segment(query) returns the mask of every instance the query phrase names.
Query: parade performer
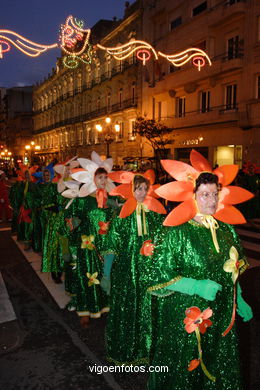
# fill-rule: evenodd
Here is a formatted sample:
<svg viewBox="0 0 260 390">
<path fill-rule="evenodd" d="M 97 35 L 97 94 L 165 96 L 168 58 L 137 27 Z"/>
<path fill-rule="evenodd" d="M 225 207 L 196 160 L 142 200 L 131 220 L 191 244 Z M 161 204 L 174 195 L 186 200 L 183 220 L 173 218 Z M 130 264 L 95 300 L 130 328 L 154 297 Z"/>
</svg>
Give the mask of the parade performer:
<svg viewBox="0 0 260 390">
<path fill-rule="evenodd" d="M 52 207 L 56 210 L 57 196 L 57 184 L 52 183 L 54 176 L 53 163 L 51 163 L 41 170 L 33 174 L 33 177 L 37 179 L 36 186 L 36 203 L 37 207 L 36 216 L 36 222 L 34 226 L 34 236 L 33 249 L 37 252 L 43 251 L 44 245 L 50 245 L 45 240 L 45 236 L 47 224 L 52 215 Z M 45 268 L 44 262 L 42 262 L 42 272 L 49 272 Z"/>
<path fill-rule="evenodd" d="M 111 254 L 115 255 L 111 273 L 110 310 L 107 324 L 106 333 L 107 359 L 116 364 L 148 364 L 149 352 L 152 338 L 151 317 L 151 298 L 146 292 L 149 266 L 157 232 L 161 229 L 163 219 L 162 214 L 167 214 L 164 208 L 153 191 L 160 185 L 154 185 L 155 175 L 153 170 L 149 170 L 142 174 L 122 171 L 109 174 L 112 180 L 121 184 L 109 193 L 127 199 L 122 207 L 119 216 L 112 221 L 108 237 L 107 252 L 105 258 L 104 277 L 108 278 L 107 267 L 107 261 L 111 262 Z"/>
<path fill-rule="evenodd" d="M 0 170 L 0 222 L 2 222 L 5 217 L 7 221 L 11 222 L 12 218 L 12 209 L 11 211 L 8 195 L 8 189 L 6 181 L 7 181 L 4 171 Z"/>
<path fill-rule="evenodd" d="M 242 188 L 227 185 L 233 181 L 239 168 L 234 165 L 228 165 L 217 168 L 213 172 L 207 160 L 193 149 L 190 158 L 192 166 L 175 160 L 162 160 L 162 166 L 176 181 L 164 185 L 156 191 L 159 196 L 172 201 L 182 202 L 167 217 L 164 222 L 165 228 L 155 248 L 151 273 L 154 279 L 147 292 L 154 295 L 154 340 L 151 363 L 153 365 L 168 366 L 168 372 L 151 373 L 148 385 L 149 390 L 165 389 L 169 390 L 198 389 L 240 389 L 239 361 L 235 321 L 237 312 L 246 322 L 252 318 L 251 308 L 243 300 L 238 277 L 248 266 L 236 232 L 230 224 L 244 223 L 245 219 L 233 205 L 251 198 L 252 194 Z"/>
<path fill-rule="evenodd" d="M 78 186 L 78 196 L 74 201 L 76 209 L 79 204 L 78 212 L 73 211 L 74 221 L 76 217 L 80 223 L 72 236 L 75 242 L 69 241 L 69 246 L 72 257 L 71 266 L 73 269 L 73 274 L 69 273 L 75 288 L 73 292 L 73 303 L 80 318 L 80 322 L 83 327 L 87 327 L 89 322 L 89 318 L 99 318 L 101 314 L 109 311 L 106 295 L 100 287 L 100 282 L 103 265 L 101 253 L 104 249 L 105 236 L 111 219 L 115 212 L 110 199 L 108 192 L 115 186 L 107 176 L 112 169 L 113 161 L 111 158 L 102 160 L 96 152 L 92 152 L 91 156 L 91 160 L 82 158 L 77 159 L 82 168 L 78 169 L 71 175 L 73 179 L 82 184 L 80 188 Z M 70 193 L 75 190 L 69 189 L 63 192 L 62 195 L 73 198 Z M 72 227 L 70 227 L 70 219 L 67 215 L 67 226 L 74 231 L 74 226 L 71 218 Z"/>
<path fill-rule="evenodd" d="M 17 218 L 17 241 L 24 241 L 24 250 L 29 250 L 32 246 L 34 223 L 36 218 L 35 213 L 36 190 L 35 185 L 32 181 L 31 173 L 34 171 L 34 167 L 29 169 L 25 166 L 21 166 L 21 176 L 20 176 L 22 180 L 20 185 L 15 189 L 18 190 L 17 198 L 22 202 L 19 205 L 19 210 Z M 12 207 L 15 208 L 15 203 L 14 206 L 11 202 Z"/>
<path fill-rule="evenodd" d="M 38 166 L 33 166 L 30 168 L 26 165 L 19 163 L 19 167 L 17 170 L 17 177 L 16 181 L 11 187 L 9 193 L 9 199 L 13 214 L 12 219 L 12 228 L 11 226 L 12 233 L 17 233 L 18 227 L 18 221 L 17 221 L 21 206 L 23 202 L 24 196 L 24 184 L 26 180 L 25 176 L 25 172 L 28 171 L 29 173 L 28 177 L 32 182 L 33 180 L 32 173 L 34 173 L 38 168 Z"/>
<path fill-rule="evenodd" d="M 64 266 L 64 262 L 62 258 L 62 247 L 60 244 L 60 240 L 59 231 L 64 222 L 64 215 L 67 202 L 65 198 L 60 193 L 65 190 L 66 186 L 65 185 L 66 181 L 70 179 L 71 169 L 78 167 L 78 162 L 73 160 L 77 157 L 75 157 L 65 162 L 56 164 L 53 168 L 58 175 L 52 179 L 51 185 L 50 183 L 52 196 L 49 197 L 48 204 L 45 204 L 45 212 L 48 211 L 48 218 L 46 222 L 42 259 L 42 272 L 50 272 L 55 283 L 62 283 L 61 277 Z M 48 176 L 52 175 L 52 169 Z"/>
</svg>

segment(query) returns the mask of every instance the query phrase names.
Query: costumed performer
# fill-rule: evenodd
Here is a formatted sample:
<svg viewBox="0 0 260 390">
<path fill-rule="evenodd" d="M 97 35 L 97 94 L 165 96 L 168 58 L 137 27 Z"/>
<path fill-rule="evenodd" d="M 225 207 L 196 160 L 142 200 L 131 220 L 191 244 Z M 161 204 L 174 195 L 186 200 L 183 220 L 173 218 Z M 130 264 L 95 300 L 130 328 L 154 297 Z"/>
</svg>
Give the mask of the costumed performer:
<svg viewBox="0 0 260 390">
<path fill-rule="evenodd" d="M 252 194 L 242 188 L 228 185 L 234 180 L 238 170 L 237 165 L 226 165 L 213 170 L 206 159 L 193 149 L 190 156 L 192 166 L 176 160 L 162 160 L 162 166 L 176 181 L 164 185 L 156 191 L 159 196 L 172 201 L 182 202 L 167 217 L 164 222 L 165 228 L 155 249 L 153 263 L 154 281 L 147 291 L 154 295 L 154 340 L 152 365 L 168 366 L 168 372 L 151 373 L 148 384 L 150 390 L 216 389 L 220 390 L 241 389 L 239 359 L 236 330 L 234 325 L 237 312 L 246 322 L 252 318 L 252 310 L 243 299 L 238 277 L 248 266 L 238 237 L 234 229 L 230 224 L 245 223 L 244 217 L 233 205 L 251 198 Z"/>
<path fill-rule="evenodd" d="M 98 154 L 93 151 L 91 155 L 91 160 L 79 157 L 78 162 L 82 168 L 75 169 L 71 176 L 75 180 L 83 184 L 79 189 L 79 196 L 74 200 L 76 207 L 79 203 L 78 213 L 74 213 L 74 218 L 76 217 L 80 220 L 80 224 L 73 235 L 74 242 L 69 241 L 69 247 L 74 257 L 72 263 L 74 274 L 72 280 L 77 287 L 76 296 L 74 291 L 73 303 L 80 318 L 81 327 L 87 327 L 89 323 L 89 318 L 99 318 L 101 314 L 109 311 L 108 304 L 108 300 L 106 295 L 100 286 L 100 280 L 103 267 L 103 259 L 101 254 L 104 249 L 105 236 L 109 226 L 110 221 L 115 213 L 115 208 L 109 206 L 117 204 L 108 196 L 108 192 L 114 188 L 114 185 L 107 175 L 112 170 L 113 164 L 113 160 L 109 158 L 103 161 Z M 69 196 L 68 192 L 64 191 L 62 196 Z"/>
<path fill-rule="evenodd" d="M 111 273 L 110 310 L 106 330 L 106 337 L 107 359 L 118 365 L 124 364 L 131 365 L 146 364 L 149 360 L 149 353 L 151 342 L 151 297 L 146 293 L 149 277 L 147 273 L 149 266 L 157 233 L 162 227 L 163 215 L 167 213 L 153 190 L 160 185 L 154 185 L 155 179 L 155 172 L 151 169 L 142 174 L 123 171 L 113 172 L 108 176 L 113 180 L 121 184 L 111 191 L 110 195 L 117 195 L 126 199 L 118 217 L 113 220 L 107 239 L 107 252 L 105 259 L 104 276 L 102 280 L 102 286 L 104 282 L 104 278 L 108 278 L 107 262 L 111 262 L 111 255 L 115 256 Z M 107 280 L 104 285 L 108 286 Z"/>
</svg>

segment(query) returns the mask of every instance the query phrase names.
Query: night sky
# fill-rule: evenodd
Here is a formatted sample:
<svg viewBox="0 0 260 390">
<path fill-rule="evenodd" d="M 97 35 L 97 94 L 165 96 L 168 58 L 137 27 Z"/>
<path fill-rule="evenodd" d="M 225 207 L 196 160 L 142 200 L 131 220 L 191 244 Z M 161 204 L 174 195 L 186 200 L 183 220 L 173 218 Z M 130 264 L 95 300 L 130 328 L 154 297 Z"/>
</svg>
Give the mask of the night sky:
<svg viewBox="0 0 260 390">
<path fill-rule="evenodd" d="M 125 0 L 62 0 L 5 0 L 1 6 L 0 21 L 0 29 L 6 29 L 14 31 L 28 39 L 37 43 L 46 45 L 55 43 L 59 43 L 59 29 L 61 24 L 65 23 L 67 16 L 72 15 L 78 19 L 85 20 L 84 28 L 91 28 L 99 19 L 113 19 L 114 16 L 121 19 L 123 17 L 125 5 Z M 38 81 L 42 81 L 55 66 L 57 57 L 59 57 L 61 52 L 59 48 L 49 50 L 38 57 L 32 58 L 27 56 L 13 46 L 9 52 L 3 53 L 3 57 L 0 61 L 0 87 L 11 87 L 28 85 L 32 85 Z M 131 4 L 135 1 L 133 0 L 129 3 Z"/>
</svg>

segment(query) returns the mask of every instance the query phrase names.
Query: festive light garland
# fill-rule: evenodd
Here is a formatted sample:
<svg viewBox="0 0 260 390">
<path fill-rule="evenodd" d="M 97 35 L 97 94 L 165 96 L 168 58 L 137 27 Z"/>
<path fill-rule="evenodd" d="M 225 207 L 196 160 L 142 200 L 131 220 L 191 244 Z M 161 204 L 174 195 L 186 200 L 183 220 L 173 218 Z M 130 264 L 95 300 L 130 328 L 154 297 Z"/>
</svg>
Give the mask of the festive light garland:
<svg viewBox="0 0 260 390">
<path fill-rule="evenodd" d="M 84 29 L 84 22 L 75 18 L 71 15 L 66 18 L 65 24 L 61 24 L 60 45 L 57 43 L 50 45 L 42 45 L 29 40 L 22 36 L 10 30 L 0 30 L 0 59 L 3 58 L 3 53 L 10 51 L 10 44 L 14 45 L 19 50 L 30 57 L 36 57 L 48 50 L 60 46 L 62 50 L 67 56 L 63 56 L 63 65 L 69 68 L 76 68 L 80 62 L 87 64 L 92 63 L 93 49 L 89 42 L 91 29 Z M 111 56 L 118 61 L 122 61 L 135 54 L 137 59 L 141 61 L 144 66 L 152 57 L 157 61 L 159 56 L 164 58 L 170 62 L 174 67 L 181 67 L 192 59 L 192 64 L 200 70 L 207 64 L 212 65 L 210 58 L 202 49 L 192 47 L 178 53 L 169 55 L 159 51 L 158 52 L 148 43 L 142 40 L 131 39 L 130 41 L 122 45 L 114 47 L 107 47 L 97 44 L 96 48 L 106 51 Z M 2 48 L 4 44 L 6 47 Z"/>
<path fill-rule="evenodd" d="M 8 42 L 4 41 L 5 40 L 0 40 L 0 58 L 3 58 L 3 53 L 10 51 L 10 47 L 11 48 Z M 3 48 L 3 44 L 7 46 L 6 47 L 4 50 Z"/>
<path fill-rule="evenodd" d="M 50 49 L 58 47 L 57 43 L 50 45 L 42 45 L 27 39 L 19 34 L 15 32 L 10 30 L 0 29 L 0 39 L 3 39 L 6 44 L 8 42 L 15 46 L 16 48 L 25 54 L 32 57 L 36 57 L 43 53 L 44 52 Z M 1 35 L 4 34 L 6 35 Z"/>
</svg>

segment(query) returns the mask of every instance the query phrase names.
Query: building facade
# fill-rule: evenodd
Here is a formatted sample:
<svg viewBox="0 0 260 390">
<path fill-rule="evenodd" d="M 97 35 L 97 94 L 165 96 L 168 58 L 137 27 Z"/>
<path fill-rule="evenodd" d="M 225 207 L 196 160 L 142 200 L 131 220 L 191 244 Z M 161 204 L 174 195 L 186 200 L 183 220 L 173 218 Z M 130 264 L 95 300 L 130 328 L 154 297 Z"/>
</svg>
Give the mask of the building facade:
<svg viewBox="0 0 260 390">
<path fill-rule="evenodd" d="M 260 63 L 260 6 L 257 0 L 229 0 L 222 2 L 215 0 L 177 0 L 173 2 L 162 0 L 141 0 L 127 6 L 123 21 L 100 21 L 92 29 L 93 44 L 98 43 L 106 47 L 115 47 L 127 42 L 132 38 L 147 41 L 155 50 L 169 55 L 179 53 L 191 47 L 202 49 L 209 55 L 213 65 L 207 65 L 199 70 L 190 61 L 178 68 L 162 57 L 145 62 L 137 61 L 135 53 L 123 61 L 116 60 L 105 51 L 96 50 L 91 65 L 82 65 L 72 70 L 62 66 L 60 59 L 56 71 L 33 91 L 35 142 L 41 146 L 41 158 L 50 161 L 54 156 L 61 160 L 73 155 L 88 157 L 93 149 L 102 155 L 112 155 L 116 165 L 123 166 L 126 161 L 144 160 L 153 156 L 153 151 L 147 140 L 138 136 L 133 130 L 135 119 L 139 115 L 161 121 L 169 128 L 167 151 L 169 157 L 188 161 L 190 149 L 195 148 L 208 158 L 213 165 L 235 163 L 241 167 L 243 162 L 249 161 L 260 165 Z"/>
<path fill-rule="evenodd" d="M 255 0 L 240 1 L 236 0 L 221 1 L 215 0 L 189 0 L 185 1 L 177 0 L 173 2 L 162 0 L 144 0 L 143 28 L 145 40 L 149 41 L 156 50 L 169 54 L 175 54 L 191 47 L 197 47 L 206 51 L 211 58 L 212 66 L 205 66 L 199 72 L 190 62 L 178 68 L 163 59 L 159 59 L 160 72 L 155 73 L 153 64 L 149 65 L 150 78 L 143 85 L 143 98 L 142 113 L 166 123 L 171 129 L 169 149 L 173 157 L 187 161 L 192 147 L 201 152 L 215 165 L 235 163 L 241 167 L 243 161 L 250 161 L 260 165 L 260 3 Z"/>
<path fill-rule="evenodd" d="M 0 136 L 1 144 L 5 146 L 11 152 L 12 156 L 8 158 L 8 162 L 12 161 L 14 164 L 17 160 L 21 162 L 24 158 L 26 153 L 25 145 L 32 141 L 33 135 L 33 123 L 32 100 L 32 94 L 33 86 L 26 86 L 24 87 L 15 87 L 2 90 L 0 109 Z"/>
<path fill-rule="evenodd" d="M 139 159 L 144 152 L 140 146 L 140 140 L 135 135 L 133 130 L 134 122 L 138 112 L 141 112 L 142 90 L 142 79 L 140 71 L 142 67 L 136 60 L 135 55 L 122 61 L 117 61 L 103 50 L 98 49 L 93 52 L 92 64 L 81 64 L 72 70 L 62 64 L 62 57 L 58 63 L 57 68 L 50 77 L 34 89 L 34 116 L 35 142 L 42 147 L 39 153 L 44 163 L 55 158 L 63 160 L 74 155 L 89 158 L 93 149 L 102 156 L 109 155 L 113 157 L 115 165 L 121 166 L 133 156 Z M 126 6 L 124 19 L 120 21 L 100 21 L 92 28 L 91 35 L 93 45 L 99 43 L 104 46 L 110 47 L 125 43 L 132 37 L 136 39 L 141 37 L 142 13 L 139 0 L 133 4 Z"/>
</svg>

